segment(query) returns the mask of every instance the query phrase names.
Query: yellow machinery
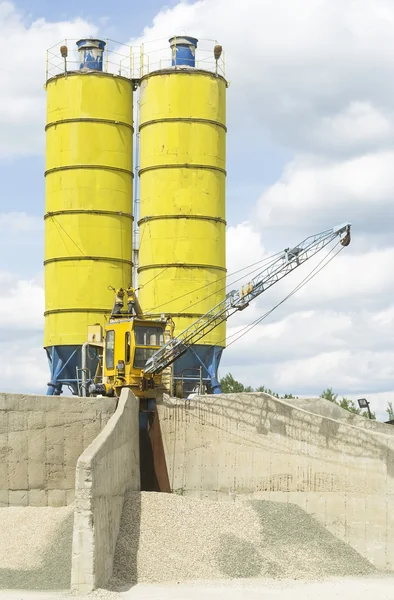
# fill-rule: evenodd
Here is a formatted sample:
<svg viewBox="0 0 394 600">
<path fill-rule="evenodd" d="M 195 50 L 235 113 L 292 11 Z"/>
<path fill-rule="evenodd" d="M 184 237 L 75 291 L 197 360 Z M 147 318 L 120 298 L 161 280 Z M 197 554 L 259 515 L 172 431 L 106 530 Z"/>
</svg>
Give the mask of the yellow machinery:
<svg viewBox="0 0 394 600">
<path fill-rule="evenodd" d="M 146 362 L 164 343 L 164 337 L 166 322 L 154 321 L 136 318 L 132 319 L 122 319 L 122 317 L 112 317 L 106 328 L 106 338 L 104 360 L 104 371 L 106 375 L 106 382 L 104 390 L 105 395 L 114 395 L 119 396 L 122 387 L 130 387 L 137 397 L 155 397 L 160 389 L 161 378 L 160 374 L 150 378 L 142 379 L 141 374 Z"/>
<path fill-rule="evenodd" d="M 111 316 L 105 328 L 105 341 L 103 357 L 103 366 L 104 378 L 103 383 L 96 383 L 91 388 L 95 394 L 100 393 L 107 396 L 119 396 L 122 387 L 129 387 L 139 398 L 155 398 L 161 391 L 161 374 L 142 376 L 143 370 L 148 359 L 164 345 L 167 322 L 165 318 L 155 320 L 145 319 L 142 315 L 138 316 L 138 301 L 133 288 L 129 287 L 126 291 L 122 287 L 117 292 Z M 127 310 L 124 310 L 124 300 L 127 293 Z M 134 310 L 137 314 L 133 315 Z"/>
<path fill-rule="evenodd" d="M 99 40 L 81 40 L 77 43 L 81 54 L 80 70 L 67 72 L 47 80 L 46 172 L 45 256 L 45 332 L 44 343 L 52 372 L 47 394 L 59 394 L 64 383 L 77 393 L 78 367 L 81 363 L 80 350 L 86 339 L 87 326 L 96 323 L 103 325 L 113 296 L 108 286 L 118 287 L 131 285 L 132 275 L 132 193 L 133 105 L 133 82 L 129 79 L 102 72 L 102 53 L 105 43 Z M 89 370 L 95 369 L 97 358 L 91 357 Z M 67 56 L 67 48 L 62 46 L 62 56 Z"/>
<path fill-rule="evenodd" d="M 226 233 L 225 210 L 226 89 L 227 84 L 224 78 L 213 73 L 195 68 L 193 48 L 198 44 L 196 38 L 178 38 L 170 40 L 174 51 L 173 68 L 153 72 L 140 79 L 140 235 L 138 281 L 140 303 L 144 313 L 171 314 L 175 323 L 175 336 L 224 299 L 226 270 L 225 253 L 225 237 Z M 202 363 L 204 367 L 204 377 L 210 382 L 212 373 L 216 371 L 225 342 L 226 328 L 225 323 L 206 336 L 175 364 L 174 378 L 191 384 L 184 389 L 188 394 Z"/>
</svg>

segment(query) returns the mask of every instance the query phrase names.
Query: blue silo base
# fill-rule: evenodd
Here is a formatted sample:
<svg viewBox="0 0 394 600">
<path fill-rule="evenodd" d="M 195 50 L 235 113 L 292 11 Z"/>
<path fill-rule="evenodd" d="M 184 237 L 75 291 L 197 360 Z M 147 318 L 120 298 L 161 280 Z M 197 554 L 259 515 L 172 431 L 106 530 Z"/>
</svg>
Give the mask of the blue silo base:
<svg viewBox="0 0 394 600">
<path fill-rule="evenodd" d="M 45 348 L 47 354 L 50 370 L 50 380 L 48 384 L 47 395 L 60 395 L 62 392 L 62 387 L 65 386 L 69 388 L 73 395 L 79 395 L 79 385 L 81 377 L 82 349 L 82 345 L 66 345 L 64 346 L 54 346 Z M 87 367 L 90 373 L 93 377 L 96 372 L 99 360 L 95 350 L 92 348 L 88 348 L 87 357 Z"/>
<path fill-rule="evenodd" d="M 183 396 L 187 397 L 200 382 L 200 367 L 201 369 L 202 381 L 207 387 L 209 393 L 220 393 L 221 391 L 217 373 L 222 353 L 224 348 L 219 346 L 212 346 L 199 344 L 191 346 L 187 352 L 174 363 L 174 384 L 183 381 Z"/>
</svg>

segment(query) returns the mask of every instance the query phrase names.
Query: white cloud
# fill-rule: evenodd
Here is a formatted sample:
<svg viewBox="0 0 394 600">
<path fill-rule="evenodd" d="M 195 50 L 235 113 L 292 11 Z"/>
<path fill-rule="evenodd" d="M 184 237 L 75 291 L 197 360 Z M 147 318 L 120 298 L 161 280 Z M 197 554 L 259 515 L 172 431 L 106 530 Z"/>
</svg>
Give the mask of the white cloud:
<svg viewBox="0 0 394 600">
<path fill-rule="evenodd" d="M 16 276 L 6 272 L 0 272 L 0 340 L 12 339 L 13 331 L 18 337 L 22 334 L 30 335 L 30 333 L 34 335 L 42 331 L 43 326 L 44 298 L 44 290 L 41 284 L 37 279 L 25 280 L 20 280 Z"/>
<path fill-rule="evenodd" d="M 32 337 L 26 336 L 23 341 L 15 342 L 10 341 L 4 342 L 0 342 L 0 359 L 2 366 L 1 392 L 38 394 L 45 395 L 47 386 L 46 385 L 49 379 L 49 369 L 44 350 L 40 346 L 40 341 L 39 337 Z"/>
<path fill-rule="evenodd" d="M 66 38 L 72 39 L 88 35 L 94 35 L 97 31 L 96 26 L 80 18 L 69 21 L 50 22 L 42 18 L 30 23 L 25 22 L 23 15 L 12 2 L 0 2 L 0 64 L 2 87 L 2 93 L 0 99 L 0 159 L 7 160 L 15 156 L 40 154 L 44 151 L 45 98 L 44 93 L 46 49 Z"/>
<path fill-rule="evenodd" d="M 157 39 L 161 41 L 151 49 L 161 48 L 170 34 L 183 31 L 201 38 L 216 38 L 223 44 L 231 87 L 228 94 L 229 104 L 234 112 L 228 114 L 233 128 L 253 126 L 250 136 L 269 130 L 275 140 L 299 150 L 318 152 L 322 154 L 353 151 L 363 152 L 393 141 L 393 111 L 394 89 L 386 83 L 392 78 L 394 41 L 391 33 L 394 20 L 394 7 L 390 0 L 329 1 L 313 0 L 286 0 L 274 6 L 270 0 L 245 0 L 241 3 L 230 3 L 226 0 L 202 0 L 192 3 L 181 3 L 172 9 L 163 9 L 135 43 Z"/>
<path fill-rule="evenodd" d="M 181 2 L 172 9 L 164 8 L 144 31 L 142 36 L 130 43 L 150 42 L 145 49 L 155 51 L 150 59 L 153 66 L 162 57 L 171 58 L 167 38 L 183 30 L 200 38 L 218 39 L 224 45 L 228 75 L 232 83 L 228 94 L 230 131 L 253 126 L 249 138 L 270 130 L 273 139 L 293 148 L 322 153 L 365 152 L 392 143 L 394 91 L 387 83 L 391 79 L 394 45 L 391 30 L 394 19 L 394 7 L 389 0 L 376 0 L 373 4 L 368 0 L 333 2 L 317 0 L 285 0 L 273 8 L 271 0 L 244 0 L 240 5 L 226 0 L 200 0 L 192 3 Z M 45 94 L 42 89 L 46 49 L 61 40 L 97 33 L 97 26 L 78 18 L 69 21 L 49 22 L 41 18 L 29 25 L 11 2 L 1 2 L 0 7 L 0 62 L 4 92 L 0 101 L 0 126 L 7 135 L 7 147 L 0 144 L 0 156 L 37 153 L 43 150 L 43 133 Z M 12 61 L 7 50 L 14 48 Z M 26 61 L 26 47 L 29 51 Z"/>
<path fill-rule="evenodd" d="M 297 157 L 286 167 L 280 179 L 262 194 L 257 204 L 257 214 L 262 228 L 268 228 L 272 230 L 286 230 L 286 236 L 289 229 L 296 231 L 312 227 L 325 229 L 345 221 L 351 221 L 354 225 L 354 235 L 367 234 L 391 231 L 394 221 L 394 172 L 392 167 L 394 159 L 394 149 L 356 157 L 343 161 L 323 161 L 308 157 Z"/>
<path fill-rule="evenodd" d="M 0 391 L 35 393 L 46 394 L 46 385 L 49 375 L 49 370 L 43 346 L 43 330 L 44 292 L 41 282 L 41 276 L 31 280 L 19 280 L 16 276 L 0 270 L 0 362 L 2 366 L 2 374 L 0 386 Z"/>
<path fill-rule="evenodd" d="M 358 153 L 360 150 L 360 146 L 382 146 L 393 141 L 393 127 L 394 121 L 392 112 L 380 110 L 376 107 L 372 106 L 370 102 L 357 101 L 353 101 L 339 113 L 333 116 L 323 117 L 320 128 L 312 132 L 315 137 L 316 145 L 320 140 L 324 140 L 325 146 L 331 145 L 335 148 L 346 148 Z"/>
<path fill-rule="evenodd" d="M 266 257 L 269 253 L 265 252 L 262 245 L 260 232 L 251 229 L 249 222 L 243 222 L 234 227 L 229 227 L 227 230 L 226 240 L 227 252 L 227 261 L 231 266 L 231 273 L 245 268 L 245 266 L 259 261 Z M 231 279 L 242 277 L 242 272 Z"/>
</svg>

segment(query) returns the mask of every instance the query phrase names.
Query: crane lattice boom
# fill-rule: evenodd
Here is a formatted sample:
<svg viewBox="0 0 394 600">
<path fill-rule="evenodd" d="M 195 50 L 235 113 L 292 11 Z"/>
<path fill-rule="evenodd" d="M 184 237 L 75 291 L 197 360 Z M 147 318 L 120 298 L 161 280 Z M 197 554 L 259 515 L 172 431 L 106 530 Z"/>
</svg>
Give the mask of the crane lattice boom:
<svg viewBox="0 0 394 600">
<path fill-rule="evenodd" d="M 341 245 L 346 246 L 350 243 L 350 223 L 344 224 L 308 237 L 295 247 L 286 249 L 281 255 L 240 290 L 229 292 L 224 300 L 198 319 L 190 326 L 155 352 L 145 365 L 144 374 L 156 375 L 171 364 L 186 352 L 190 346 L 197 343 L 211 331 L 226 320 L 233 314 L 246 308 L 252 300 L 311 258 L 336 238 L 339 237 Z"/>
</svg>

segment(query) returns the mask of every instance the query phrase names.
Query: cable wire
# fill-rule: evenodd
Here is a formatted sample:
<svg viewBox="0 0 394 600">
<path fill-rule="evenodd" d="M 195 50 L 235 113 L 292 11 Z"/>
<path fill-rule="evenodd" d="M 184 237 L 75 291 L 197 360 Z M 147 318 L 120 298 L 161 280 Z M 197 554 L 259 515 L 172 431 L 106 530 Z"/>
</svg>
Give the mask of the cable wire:
<svg viewBox="0 0 394 600">
<path fill-rule="evenodd" d="M 200 299 L 194 303 L 190 305 L 189 305 L 180 311 L 180 313 L 182 313 L 188 309 L 189 309 L 203 302 L 211 297 L 215 294 L 227 289 L 229 287 L 251 275 L 257 271 L 261 271 L 260 270 L 261 267 L 257 267 L 249 272 L 245 275 L 243 275 L 237 279 L 216 291 Z M 268 262 L 267 268 L 276 262 L 276 260 L 272 260 L 269 264 Z M 281 254 L 283 253 L 278 253 Z M 256 277 L 258 276 L 257 274 Z"/>
<path fill-rule="evenodd" d="M 81 253 L 84 257 L 85 256 L 84 252 L 82 250 L 78 245 L 73 239 L 59 222 L 53 215 L 50 215 L 52 218 L 57 224 L 64 232 L 69 238 L 71 241 L 77 248 Z"/>
<path fill-rule="evenodd" d="M 231 339 L 232 337 L 237 336 L 232 342 L 226 344 L 227 348 L 233 344 L 259 324 L 272 313 L 272 312 L 303 287 L 312 279 L 324 268 L 344 249 L 343 246 L 328 260 L 326 264 L 322 264 L 334 250 L 340 242 L 337 243 L 323 258 L 307 276 L 283 299 L 263 315 L 251 323 L 245 326 L 240 330 L 231 335 L 226 339 Z M 218 345 L 227 340 L 223 339 L 218 342 Z"/>
<path fill-rule="evenodd" d="M 334 247 L 306 277 L 283 299 L 263 315 L 237 332 L 231 335 L 228 339 L 230 339 L 236 335 L 239 336 L 234 340 L 225 346 L 228 347 L 234 343 L 239 339 L 245 335 L 252 329 L 259 324 L 288 299 L 294 295 L 298 291 L 308 283 L 312 279 L 338 255 L 344 248 L 341 248 L 332 256 L 326 264 L 322 265 L 322 264 L 331 253 L 335 247 Z M 316 272 L 316 270 L 321 264 L 321 266 Z M 239 335 L 241 331 L 245 331 Z"/>
<path fill-rule="evenodd" d="M 165 302 L 149 309 L 145 310 L 145 314 L 146 313 L 152 314 L 152 311 L 156 310 L 171 303 L 181 299 L 200 290 L 216 284 L 226 278 L 237 274 L 248 269 L 253 266 L 258 265 L 262 263 L 275 258 L 282 254 L 282 251 L 267 257 L 240 269 L 228 275 L 227 274 L 213 282 L 204 285 L 194 289 L 182 295 Z M 232 285 L 238 281 L 244 277 L 242 277 L 228 284 L 219 291 L 221 291 Z M 199 300 L 200 303 L 203 300 Z"/>
<path fill-rule="evenodd" d="M 153 281 L 168 269 L 169 267 L 167 266 L 161 271 L 157 274 L 151 279 L 147 282 L 137 288 L 138 290 L 143 288 L 147 285 Z"/>
</svg>

